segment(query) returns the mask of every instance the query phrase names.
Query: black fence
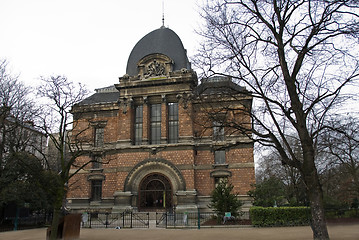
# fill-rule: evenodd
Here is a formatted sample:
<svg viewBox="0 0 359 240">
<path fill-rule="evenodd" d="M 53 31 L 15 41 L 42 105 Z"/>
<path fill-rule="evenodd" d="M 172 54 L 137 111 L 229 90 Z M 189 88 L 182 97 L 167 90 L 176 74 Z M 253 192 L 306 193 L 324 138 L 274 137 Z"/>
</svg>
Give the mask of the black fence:
<svg viewBox="0 0 359 240">
<path fill-rule="evenodd" d="M 182 213 L 170 212 L 160 212 L 156 213 L 156 227 L 161 228 L 199 228 L 207 226 L 218 226 L 230 223 L 237 224 L 239 219 L 235 219 L 227 216 L 226 220 L 223 218 L 219 218 L 216 213 L 212 212 L 203 212 L 197 211 L 199 212 L 186 212 Z M 249 213 L 248 212 L 241 214 L 241 219 L 249 219 Z M 227 223 L 224 221 L 228 221 Z"/>
<path fill-rule="evenodd" d="M 3 219 L 0 220 L 0 232 L 18 230 L 32 229 L 33 228 L 43 227 L 50 224 L 52 217 L 52 215 L 46 214 L 36 214 L 25 217 L 21 217 L 15 218 L 17 217 L 7 217 Z"/>
<path fill-rule="evenodd" d="M 82 227 L 87 228 L 149 228 L 149 213 L 135 213 L 131 212 L 115 213 L 107 213 L 96 212 L 92 213 L 87 213 L 83 214 L 82 223 Z"/>
<path fill-rule="evenodd" d="M 359 210 L 357 207 L 356 209 L 352 208 L 353 209 L 345 208 L 332 208 L 330 209 L 325 209 L 326 214 L 326 218 L 329 219 L 347 218 L 359 218 Z"/>
</svg>

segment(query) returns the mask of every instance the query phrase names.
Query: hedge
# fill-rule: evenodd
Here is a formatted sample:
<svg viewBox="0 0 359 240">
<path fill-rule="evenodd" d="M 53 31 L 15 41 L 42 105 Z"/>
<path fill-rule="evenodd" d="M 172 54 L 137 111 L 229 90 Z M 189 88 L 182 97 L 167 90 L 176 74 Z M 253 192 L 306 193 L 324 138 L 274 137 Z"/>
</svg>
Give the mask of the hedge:
<svg viewBox="0 0 359 240">
<path fill-rule="evenodd" d="M 309 207 L 252 207 L 250 210 L 250 216 L 252 223 L 252 225 L 257 226 L 289 226 L 308 225 L 310 224 L 311 216 Z"/>
</svg>

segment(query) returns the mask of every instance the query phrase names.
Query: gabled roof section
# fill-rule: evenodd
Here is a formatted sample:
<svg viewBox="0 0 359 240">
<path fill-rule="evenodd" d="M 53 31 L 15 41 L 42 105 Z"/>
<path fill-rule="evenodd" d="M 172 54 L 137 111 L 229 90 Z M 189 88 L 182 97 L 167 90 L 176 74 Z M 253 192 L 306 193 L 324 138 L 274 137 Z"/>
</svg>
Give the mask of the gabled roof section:
<svg viewBox="0 0 359 240">
<path fill-rule="evenodd" d="M 230 77 L 226 77 L 218 76 L 217 77 L 213 77 L 206 79 L 202 79 L 201 83 L 195 90 L 195 94 L 198 95 L 203 95 L 222 94 L 234 94 L 242 92 L 247 92 L 246 88 L 239 85 L 233 82 L 232 81 Z"/>
<path fill-rule="evenodd" d="M 96 104 L 113 103 L 117 102 L 119 97 L 119 93 L 115 87 L 114 86 L 110 86 L 105 88 L 95 89 L 96 93 L 85 99 L 79 103 L 77 104 L 80 105 L 87 105 Z"/>
</svg>

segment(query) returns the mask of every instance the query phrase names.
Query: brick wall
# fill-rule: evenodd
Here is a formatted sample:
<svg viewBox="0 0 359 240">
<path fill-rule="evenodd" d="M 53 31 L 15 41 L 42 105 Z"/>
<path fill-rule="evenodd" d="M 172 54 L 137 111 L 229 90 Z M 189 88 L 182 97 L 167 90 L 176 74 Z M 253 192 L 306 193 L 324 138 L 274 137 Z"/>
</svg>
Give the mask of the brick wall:
<svg viewBox="0 0 359 240">
<path fill-rule="evenodd" d="M 213 190 L 215 185 L 214 182 L 214 178 L 211 178 L 210 176 L 210 172 L 214 170 L 212 169 L 208 169 L 210 170 L 196 170 L 195 173 L 196 188 L 198 192 L 198 195 L 206 196 L 210 195 Z"/>
<path fill-rule="evenodd" d="M 100 173 L 104 176 L 102 190 L 102 194 L 103 198 L 112 198 L 115 191 L 124 191 L 124 182 L 130 171 L 135 165 L 149 158 L 155 158 L 164 159 L 176 165 L 180 171 L 186 183 L 187 190 L 196 189 L 199 196 L 206 196 L 210 195 L 215 185 L 211 172 L 218 170 L 214 166 L 214 155 L 211 143 L 197 147 L 192 141 L 185 146 L 180 145 L 177 147 L 172 144 L 171 146 L 161 145 L 164 147 L 154 154 L 151 151 L 151 146 L 144 146 L 140 147 L 131 145 L 133 134 L 134 108 L 128 107 L 126 113 L 123 113 L 122 108 L 108 114 L 102 115 L 100 111 L 92 114 L 88 113 L 86 117 L 78 120 L 74 130 L 78 132 L 85 129 L 84 134 L 92 144 L 94 131 L 88 122 L 107 121 L 104 131 L 104 137 L 105 147 L 114 146 L 118 143 L 121 148 L 120 150 L 113 149 L 110 151 L 106 151 L 106 155 L 103 159 L 105 163 L 102 166 L 104 171 Z M 226 150 L 226 163 L 228 166 L 223 168 L 231 172 L 230 180 L 234 186 L 234 191 L 241 195 L 247 194 L 255 180 L 253 158 L 253 145 L 248 143 L 240 146 L 232 147 Z M 179 107 L 179 130 L 180 140 L 190 136 L 201 143 L 211 140 L 212 130 L 212 124 L 206 116 L 205 111 L 201 111 L 201 106 L 189 104 L 185 107 L 184 103 L 180 102 Z M 91 194 L 91 184 L 88 177 L 91 172 L 91 163 L 82 171 L 71 179 L 70 184 L 69 198 L 90 198 Z M 143 104 L 143 141 L 149 138 L 149 109 L 147 104 Z M 161 133 L 162 139 L 167 139 L 167 110 L 166 105 L 163 101 L 161 108 L 162 112 Z M 83 164 L 91 160 L 90 155 L 78 157 L 78 163 Z M 240 121 L 249 121 L 248 115 L 238 119 Z M 128 144 L 128 149 L 122 147 Z M 203 142 L 201 137 L 206 138 Z"/>
<path fill-rule="evenodd" d="M 193 136 L 193 120 L 191 116 L 192 116 L 192 105 L 190 104 L 189 103 L 187 107 L 184 106 L 184 104 L 178 104 L 179 108 L 179 136 Z"/>
<path fill-rule="evenodd" d="M 134 116 L 134 109 L 130 107 L 129 107 L 126 113 L 124 113 L 120 110 L 119 114 L 119 118 L 117 120 L 114 124 L 115 125 L 109 125 L 106 127 L 110 130 L 108 131 L 113 131 L 117 132 L 118 134 L 117 139 L 120 140 L 130 140 L 133 134 L 133 124 L 132 124 L 134 119 L 133 114 Z M 118 131 L 114 131 L 117 129 L 115 128 L 118 128 Z"/>
</svg>

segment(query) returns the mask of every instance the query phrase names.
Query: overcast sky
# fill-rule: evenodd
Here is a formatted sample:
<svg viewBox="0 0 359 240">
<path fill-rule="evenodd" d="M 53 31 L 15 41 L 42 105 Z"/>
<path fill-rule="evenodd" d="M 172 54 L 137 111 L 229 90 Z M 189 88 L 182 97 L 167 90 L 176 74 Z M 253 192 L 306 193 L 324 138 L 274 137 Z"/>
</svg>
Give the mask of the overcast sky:
<svg viewBox="0 0 359 240">
<path fill-rule="evenodd" d="M 20 74 L 20 80 L 27 85 L 36 85 L 40 76 L 59 75 L 66 75 L 70 80 L 85 84 L 90 90 L 118 83 L 118 77 L 125 75 L 127 61 L 130 53 L 135 44 L 146 34 L 162 26 L 162 2 L 164 2 L 165 26 L 170 28 L 178 34 L 188 52 L 189 57 L 193 55 L 198 44 L 198 37 L 194 31 L 199 26 L 200 20 L 198 13 L 198 0 L 135 0 L 131 1 L 117 0 L 0 0 L 0 59 L 8 59 L 13 74 Z"/>
</svg>

